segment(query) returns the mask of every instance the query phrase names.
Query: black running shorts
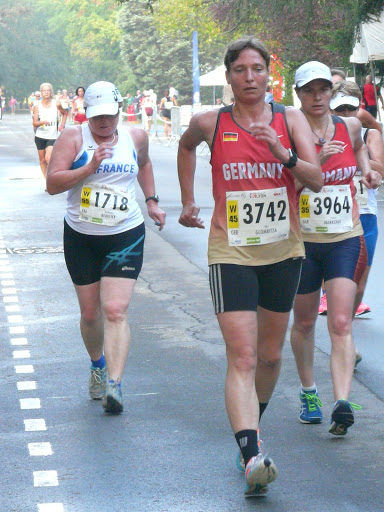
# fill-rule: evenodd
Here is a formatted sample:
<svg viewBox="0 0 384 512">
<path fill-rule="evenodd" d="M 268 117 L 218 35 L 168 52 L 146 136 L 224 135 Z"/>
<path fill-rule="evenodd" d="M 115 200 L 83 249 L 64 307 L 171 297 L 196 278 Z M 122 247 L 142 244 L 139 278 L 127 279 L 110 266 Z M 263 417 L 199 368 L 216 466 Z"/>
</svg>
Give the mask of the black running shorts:
<svg viewBox="0 0 384 512">
<path fill-rule="evenodd" d="M 142 267 L 145 233 L 145 227 L 144 223 L 130 230 L 115 235 L 89 235 L 80 233 L 74 230 L 64 220 L 64 252 L 66 264 L 73 283 L 77 285 L 85 285 L 97 282 L 104 276 L 137 279 Z"/>
<path fill-rule="evenodd" d="M 46 139 L 35 136 L 35 143 L 38 151 L 43 150 L 44 150 L 49 146 L 53 146 L 56 141 L 56 139 Z"/>
<path fill-rule="evenodd" d="M 274 312 L 289 312 L 292 308 L 300 276 L 302 258 L 292 258 L 274 264 L 259 266 L 247 266 L 231 264 L 214 264 L 209 266 L 209 276 L 212 299 L 216 314 L 231 311 L 256 311 L 258 306 Z"/>
</svg>

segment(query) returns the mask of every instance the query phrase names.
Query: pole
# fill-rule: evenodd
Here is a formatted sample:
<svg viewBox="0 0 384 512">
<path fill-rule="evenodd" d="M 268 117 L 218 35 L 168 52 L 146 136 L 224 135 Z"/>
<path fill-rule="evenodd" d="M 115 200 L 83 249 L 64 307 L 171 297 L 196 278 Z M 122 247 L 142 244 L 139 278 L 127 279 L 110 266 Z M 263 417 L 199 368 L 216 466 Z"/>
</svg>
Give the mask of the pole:
<svg viewBox="0 0 384 512">
<path fill-rule="evenodd" d="M 200 105 L 200 79 L 199 70 L 198 47 L 198 35 L 197 31 L 193 31 L 192 43 L 193 63 L 192 61 L 193 67 L 193 106 L 194 108 Z"/>
</svg>

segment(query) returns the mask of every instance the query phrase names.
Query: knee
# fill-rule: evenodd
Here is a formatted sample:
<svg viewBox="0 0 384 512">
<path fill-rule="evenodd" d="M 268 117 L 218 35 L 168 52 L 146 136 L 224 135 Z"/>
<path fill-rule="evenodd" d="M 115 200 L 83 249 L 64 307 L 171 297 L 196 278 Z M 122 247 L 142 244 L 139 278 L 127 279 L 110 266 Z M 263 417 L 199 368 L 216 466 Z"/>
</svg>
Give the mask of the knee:
<svg viewBox="0 0 384 512">
<path fill-rule="evenodd" d="M 299 319 L 295 318 L 294 323 L 292 329 L 292 331 L 296 331 L 302 335 L 302 336 L 306 337 L 310 335 L 314 332 L 316 320 L 317 318 L 318 317 L 314 318 L 306 317 L 308 318 L 301 318 Z"/>
<path fill-rule="evenodd" d="M 125 306 L 117 302 L 111 302 L 103 305 L 103 313 L 104 317 L 108 322 L 117 323 L 122 323 L 126 319 L 127 309 Z"/>
<path fill-rule="evenodd" d="M 282 357 L 280 349 L 279 351 L 278 351 L 274 353 L 259 353 L 258 356 L 258 365 L 261 366 L 265 367 L 272 370 L 276 368 L 280 368 Z"/>
<path fill-rule="evenodd" d="M 330 332 L 337 336 L 345 336 L 350 334 L 352 327 L 351 328 L 352 321 L 351 316 L 343 314 L 343 315 L 340 314 L 335 318 L 329 321 L 329 328 Z"/>
<path fill-rule="evenodd" d="M 228 362 L 240 372 L 245 373 L 254 372 L 256 368 L 256 363 L 257 359 L 255 350 L 251 347 L 241 347 L 234 350 L 227 351 Z"/>
<path fill-rule="evenodd" d="M 99 321 L 101 317 L 101 313 L 99 308 L 96 309 L 91 307 L 86 307 L 81 309 L 81 319 L 83 323 L 90 327 Z"/>
</svg>

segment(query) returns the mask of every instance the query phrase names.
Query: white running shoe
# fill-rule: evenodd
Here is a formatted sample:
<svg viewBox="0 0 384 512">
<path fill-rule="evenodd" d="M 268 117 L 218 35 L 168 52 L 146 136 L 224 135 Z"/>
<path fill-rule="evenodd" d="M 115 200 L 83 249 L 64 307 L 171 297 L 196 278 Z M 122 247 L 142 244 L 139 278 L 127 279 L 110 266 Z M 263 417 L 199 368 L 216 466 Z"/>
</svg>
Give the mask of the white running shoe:
<svg viewBox="0 0 384 512">
<path fill-rule="evenodd" d="M 259 453 L 258 455 L 251 458 L 246 466 L 245 470 L 246 488 L 244 492 L 246 497 L 255 496 L 260 496 L 265 495 L 268 491 L 268 484 L 274 481 L 277 477 L 278 471 L 272 459 Z"/>
</svg>

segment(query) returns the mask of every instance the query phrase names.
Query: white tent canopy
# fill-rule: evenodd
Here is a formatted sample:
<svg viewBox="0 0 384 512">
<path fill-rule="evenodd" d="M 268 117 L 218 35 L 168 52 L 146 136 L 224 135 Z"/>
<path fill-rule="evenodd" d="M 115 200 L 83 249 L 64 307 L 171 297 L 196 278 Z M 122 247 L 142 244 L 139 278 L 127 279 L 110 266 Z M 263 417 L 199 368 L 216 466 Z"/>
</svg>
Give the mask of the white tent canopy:
<svg viewBox="0 0 384 512">
<path fill-rule="evenodd" d="M 384 60 L 384 11 L 377 21 L 361 24 L 361 31 L 350 58 L 350 62 L 357 64 L 365 64 L 372 61 L 380 60 Z"/>
<path fill-rule="evenodd" d="M 223 86 L 228 85 L 225 76 L 225 67 L 226 66 L 222 65 L 217 68 L 205 74 L 200 77 L 200 86 Z"/>
</svg>

